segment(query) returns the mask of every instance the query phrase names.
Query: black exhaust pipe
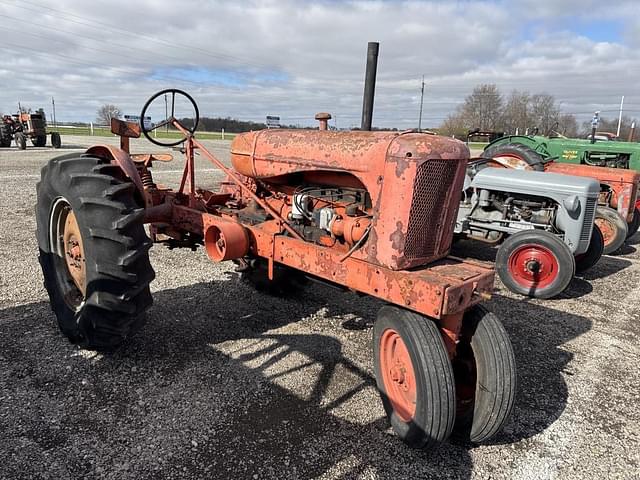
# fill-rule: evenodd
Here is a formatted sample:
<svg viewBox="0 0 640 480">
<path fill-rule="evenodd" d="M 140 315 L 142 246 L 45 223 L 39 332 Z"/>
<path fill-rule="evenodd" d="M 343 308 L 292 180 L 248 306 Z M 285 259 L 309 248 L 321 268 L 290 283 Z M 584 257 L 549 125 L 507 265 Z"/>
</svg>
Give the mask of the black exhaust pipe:
<svg viewBox="0 0 640 480">
<path fill-rule="evenodd" d="M 361 126 L 361 130 L 370 131 L 372 126 L 373 109 L 378 58 L 379 46 L 379 42 L 369 42 L 368 44 L 366 70 L 364 89 Z"/>
</svg>

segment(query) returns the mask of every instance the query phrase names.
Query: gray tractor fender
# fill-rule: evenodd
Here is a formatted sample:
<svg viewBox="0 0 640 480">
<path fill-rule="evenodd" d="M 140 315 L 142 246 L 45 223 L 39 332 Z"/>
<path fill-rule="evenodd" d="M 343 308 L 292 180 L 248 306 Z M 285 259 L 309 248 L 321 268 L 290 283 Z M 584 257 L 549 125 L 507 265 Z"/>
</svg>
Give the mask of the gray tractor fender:
<svg viewBox="0 0 640 480">
<path fill-rule="evenodd" d="M 556 227 L 564 232 L 564 241 L 574 255 L 586 252 L 589 245 L 594 222 L 596 205 L 600 190 L 600 185 L 597 180 L 584 177 L 578 177 L 547 172 L 493 168 L 485 168 L 476 174 L 471 182 L 471 187 L 477 190 L 486 190 L 548 198 L 558 203 L 558 212 L 556 218 Z"/>
</svg>

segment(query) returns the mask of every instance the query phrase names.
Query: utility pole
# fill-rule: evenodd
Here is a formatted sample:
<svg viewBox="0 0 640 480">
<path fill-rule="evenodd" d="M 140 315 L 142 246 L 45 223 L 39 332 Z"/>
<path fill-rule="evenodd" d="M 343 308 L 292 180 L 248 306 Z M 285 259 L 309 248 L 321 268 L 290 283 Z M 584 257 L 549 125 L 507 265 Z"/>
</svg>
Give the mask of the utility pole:
<svg viewBox="0 0 640 480">
<path fill-rule="evenodd" d="M 421 131 L 422 116 L 423 108 L 424 90 L 425 84 L 424 79 L 424 75 L 422 76 L 421 91 L 421 97 L 420 101 L 419 118 L 418 131 Z"/>
<path fill-rule="evenodd" d="M 56 119 L 55 102 L 54 98 L 53 96 L 51 100 L 52 102 L 53 122 L 53 126 L 56 127 L 57 127 Z"/>
<path fill-rule="evenodd" d="M 618 137 L 620 136 L 621 124 L 622 114 L 623 110 L 624 94 L 621 99 L 618 123 L 616 136 Z"/>
</svg>

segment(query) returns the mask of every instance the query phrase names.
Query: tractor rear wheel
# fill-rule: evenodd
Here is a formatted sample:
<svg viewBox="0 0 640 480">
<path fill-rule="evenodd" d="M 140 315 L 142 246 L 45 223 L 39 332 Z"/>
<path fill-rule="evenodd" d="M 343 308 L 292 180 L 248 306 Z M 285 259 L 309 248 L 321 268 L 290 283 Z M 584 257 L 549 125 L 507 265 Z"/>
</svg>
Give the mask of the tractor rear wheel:
<svg viewBox="0 0 640 480">
<path fill-rule="evenodd" d="M 600 228 L 604 238 L 604 254 L 612 254 L 622 247 L 627 237 L 628 230 L 628 226 L 624 219 L 619 215 L 617 211 L 609 207 L 599 206 L 596 210 L 595 224 Z"/>
<path fill-rule="evenodd" d="M 544 171 L 544 157 L 526 145 L 518 144 L 498 144 L 500 145 L 490 146 L 484 151 L 482 156 L 485 158 L 508 157 L 523 161 L 530 166 L 533 170 L 540 171 Z"/>
<path fill-rule="evenodd" d="M 414 448 L 427 448 L 432 447 L 448 438 L 453 428 L 455 417 L 455 391 L 453 371 L 444 342 L 437 326 L 432 320 L 418 314 L 393 306 L 385 306 L 380 309 L 374 325 L 373 339 L 374 365 L 377 385 L 386 413 L 395 432 L 405 443 Z"/>
<path fill-rule="evenodd" d="M 57 132 L 52 132 L 51 135 L 51 142 L 52 146 L 56 149 L 61 148 L 61 137 L 59 133 Z"/>
<path fill-rule="evenodd" d="M 501 430 L 511 414 L 515 398 L 517 378 L 514 352 L 508 334 L 497 317 L 478 304 L 465 312 L 456 355 L 452 362 L 456 385 L 456 430 L 476 444 L 487 441 Z"/>
<path fill-rule="evenodd" d="M 628 223 L 628 229 L 627 238 L 631 237 L 637 232 L 640 227 L 640 207 L 636 207 L 634 210 L 633 218 L 631 222 Z"/>
<path fill-rule="evenodd" d="M 507 238 L 498 250 L 496 257 L 496 270 L 500 278 L 507 288 L 513 292 L 536 298 L 549 299 L 563 292 L 568 286 L 574 276 L 576 267 L 574 258 L 568 247 L 554 235 L 544 230 L 529 230 L 514 234 Z"/>
<path fill-rule="evenodd" d="M 70 154 L 53 159 L 42 170 L 37 189 L 37 237 L 45 286 L 60 329 L 73 342 L 90 349 L 112 350 L 143 325 L 145 312 L 152 302 L 149 286 L 155 275 L 147 257 L 151 242 L 145 233 L 143 225 L 143 209 L 135 188 L 118 167 L 93 156 Z"/>
<path fill-rule="evenodd" d="M 19 132 L 14 135 L 14 139 L 17 147 L 21 150 L 25 150 L 27 145 L 26 141 L 26 137 L 23 133 Z"/>
<path fill-rule="evenodd" d="M 591 238 L 589 246 L 586 252 L 575 256 L 576 268 L 576 273 L 583 273 L 595 265 L 601 257 L 604 251 L 604 237 L 597 224 L 594 224 Z"/>
<path fill-rule="evenodd" d="M 12 136 L 12 132 L 10 126 L 4 124 L 0 124 L 0 148 L 7 148 L 11 146 Z"/>
<path fill-rule="evenodd" d="M 242 281 L 250 285 L 260 292 L 275 296 L 286 297 L 298 292 L 305 286 L 308 281 L 306 277 L 297 270 L 277 263 L 274 265 L 273 280 L 269 279 L 268 272 L 268 263 L 266 259 L 260 258 L 245 259 L 247 265 L 240 268 L 240 277 Z"/>
<path fill-rule="evenodd" d="M 32 144 L 36 147 L 44 147 L 46 144 L 46 135 L 39 135 L 33 138 L 32 139 Z"/>
</svg>

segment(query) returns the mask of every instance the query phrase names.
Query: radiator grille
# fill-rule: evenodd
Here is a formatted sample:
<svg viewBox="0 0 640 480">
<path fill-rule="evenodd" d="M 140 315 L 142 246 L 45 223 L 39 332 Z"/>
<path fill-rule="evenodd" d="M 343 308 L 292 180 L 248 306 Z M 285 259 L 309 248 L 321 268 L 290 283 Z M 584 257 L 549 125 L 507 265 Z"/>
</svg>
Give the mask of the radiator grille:
<svg viewBox="0 0 640 480">
<path fill-rule="evenodd" d="M 591 229 L 595 216 L 596 207 L 597 199 L 596 198 L 592 199 L 587 199 L 586 208 L 585 206 L 584 222 L 582 228 L 580 239 L 581 241 L 589 243 L 591 239 L 590 232 L 591 234 Z"/>
<path fill-rule="evenodd" d="M 439 251 L 439 244 L 443 231 L 447 229 L 445 225 L 449 190 L 453 185 L 458 167 L 458 162 L 450 160 L 431 160 L 420 165 L 417 170 L 413 188 L 413 194 L 409 218 L 409 223 L 405 245 L 404 254 L 407 259 L 415 259 L 435 256 Z"/>
</svg>

